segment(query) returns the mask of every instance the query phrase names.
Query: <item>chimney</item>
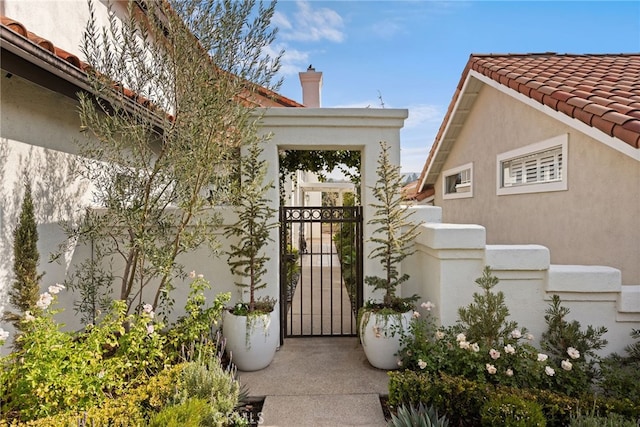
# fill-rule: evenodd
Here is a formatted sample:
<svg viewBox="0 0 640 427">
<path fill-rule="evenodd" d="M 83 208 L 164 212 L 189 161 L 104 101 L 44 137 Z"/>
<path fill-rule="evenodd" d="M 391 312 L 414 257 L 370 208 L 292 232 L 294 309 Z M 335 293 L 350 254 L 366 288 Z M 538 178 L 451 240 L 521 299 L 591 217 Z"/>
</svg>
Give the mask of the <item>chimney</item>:
<svg viewBox="0 0 640 427">
<path fill-rule="evenodd" d="M 315 108 L 321 107 L 322 72 L 316 72 L 314 68 L 310 65 L 306 72 L 300 72 L 299 76 L 302 87 L 303 103 L 306 107 Z"/>
</svg>

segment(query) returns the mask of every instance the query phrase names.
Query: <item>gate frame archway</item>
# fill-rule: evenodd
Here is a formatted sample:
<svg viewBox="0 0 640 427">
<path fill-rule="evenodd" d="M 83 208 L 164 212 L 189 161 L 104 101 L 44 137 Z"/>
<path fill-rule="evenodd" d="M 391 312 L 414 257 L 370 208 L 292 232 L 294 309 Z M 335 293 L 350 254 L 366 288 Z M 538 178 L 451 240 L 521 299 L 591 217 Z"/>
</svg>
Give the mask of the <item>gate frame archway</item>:
<svg viewBox="0 0 640 427">
<path fill-rule="evenodd" d="M 380 141 L 385 141 L 389 148 L 390 161 L 394 164 L 400 164 L 400 131 L 408 115 L 408 109 L 344 108 L 267 108 L 256 111 L 260 118 L 260 133 L 268 139 L 261 157 L 270 164 L 265 181 L 273 182 L 274 186 L 265 197 L 272 201 L 273 209 L 279 209 L 279 150 L 352 150 L 361 152 L 361 204 L 363 208 L 363 277 L 372 276 L 381 276 L 383 272 L 380 264 L 367 258 L 373 247 L 372 243 L 367 241 L 367 237 L 373 234 L 374 226 L 367 224 L 367 219 L 373 215 L 370 204 L 374 199 L 371 188 L 375 185 L 377 161 L 380 153 Z M 271 233 L 271 241 L 266 254 L 271 258 L 266 266 L 267 271 L 264 280 L 268 284 L 264 295 L 278 299 L 280 292 L 279 230 L 275 229 Z M 363 294 L 364 301 L 372 297 L 371 290 L 365 287 Z M 279 323 L 280 313 L 275 317 Z"/>
</svg>

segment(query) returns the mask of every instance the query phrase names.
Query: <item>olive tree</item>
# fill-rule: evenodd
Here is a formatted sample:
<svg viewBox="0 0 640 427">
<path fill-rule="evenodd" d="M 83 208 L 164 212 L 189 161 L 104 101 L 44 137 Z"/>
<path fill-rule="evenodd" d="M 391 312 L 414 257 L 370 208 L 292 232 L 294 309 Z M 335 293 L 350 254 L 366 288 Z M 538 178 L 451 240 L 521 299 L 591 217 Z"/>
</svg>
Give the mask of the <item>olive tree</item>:
<svg viewBox="0 0 640 427">
<path fill-rule="evenodd" d="M 70 279 L 72 287 L 95 295 L 116 284 L 113 297 L 127 301 L 130 310 L 142 304 L 142 294 L 153 296 L 153 305 L 168 310 L 173 281 L 185 273 L 176 258 L 206 243 L 216 251 L 215 229 L 220 226 L 220 218 L 208 207 L 232 201 L 237 182 L 232 175 L 233 161 L 237 161 L 241 144 L 255 138 L 257 130 L 256 98 L 277 89 L 274 77 L 279 67 L 281 53 L 270 57 L 265 50 L 274 40 L 277 31 L 269 25 L 275 9 L 275 1 L 267 5 L 250 0 L 240 2 L 225 0 L 164 0 L 160 1 L 129 1 L 126 10 L 109 8 L 109 26 L 98 27 L 94 6 L 90 0 L 91 16 L 86 27 L 81 48 L 88 64 L 87 73 L 92 90 L 79 94 L 81 127 L 87 138 L 77 142 L 82 164 L 78 174 L 94 183 L 94 203 L 102 209 L 89 209 L 82 223 L 69 228 L 70 241 L 92 244 L 93 258 L 84 262 Z M 85 317 L 95 316 L 94 307 L 85 307 Z"/>
</svg>

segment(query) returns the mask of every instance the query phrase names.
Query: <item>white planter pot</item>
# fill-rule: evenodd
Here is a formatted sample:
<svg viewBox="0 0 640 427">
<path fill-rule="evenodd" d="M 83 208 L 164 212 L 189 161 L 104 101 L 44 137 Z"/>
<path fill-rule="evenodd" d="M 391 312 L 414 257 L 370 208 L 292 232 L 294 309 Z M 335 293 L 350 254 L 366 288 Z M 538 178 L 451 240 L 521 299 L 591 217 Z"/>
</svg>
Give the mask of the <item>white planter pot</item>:
<svg viewBox="0 0 640 427">
<path fill-rule="evenodd" d="M 399 369 L 398 362 L 399 358 L 397 355 L 400 349 L 400 333 L 392 331 L 402 328 L 402 330 L 407 331 L 413 315 L 413 310 L 393 315 L 383 315 L 373 312 L 365 312 L 361 318 L 360 336 L 365 354 L 370 364 L 375 367 L 381 369 L 388 370 Z"/>
<path fill-rule="evenodd" d="M 226 340 L 226 351 L 230 354 L 232 362 L 242 371 L 254 371 L 262 369 L 268 366 L 274 358 L 279 342 L 277 323 L 273 321 L 275 311 L 268 314 L 253 316 L 237 316 L 227 310 L 223 311 L 223 334 Z"/>
</svg>

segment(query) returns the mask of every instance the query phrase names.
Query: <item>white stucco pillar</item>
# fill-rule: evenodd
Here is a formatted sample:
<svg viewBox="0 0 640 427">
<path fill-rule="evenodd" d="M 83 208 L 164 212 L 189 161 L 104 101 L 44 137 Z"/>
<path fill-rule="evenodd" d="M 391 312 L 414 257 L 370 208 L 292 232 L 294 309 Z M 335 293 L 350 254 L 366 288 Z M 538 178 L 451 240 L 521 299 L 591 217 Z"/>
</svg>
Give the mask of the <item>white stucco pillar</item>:
<svg viewBox="0 0 640 427">
<path fill-rule="evenodd" d="M 421 269 L 421 280 L 419 292 L 424 301 L 431 300 L 436 306 L 433 312 L 443 325 L 453 325 L 457 319 L 457 308 L 472 303 L 472 294 L 478 289 L 474 279 L 480 276 L 484 267 L 484 250 L 486 242 L 486 229 L 480 225 L 428 223 L 421 226 L 421 234 L 416 238 L 417 250 L 416 257 Z"/>
</svg>

